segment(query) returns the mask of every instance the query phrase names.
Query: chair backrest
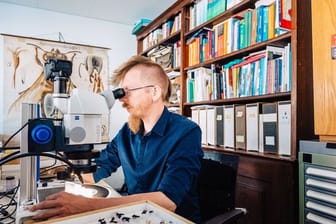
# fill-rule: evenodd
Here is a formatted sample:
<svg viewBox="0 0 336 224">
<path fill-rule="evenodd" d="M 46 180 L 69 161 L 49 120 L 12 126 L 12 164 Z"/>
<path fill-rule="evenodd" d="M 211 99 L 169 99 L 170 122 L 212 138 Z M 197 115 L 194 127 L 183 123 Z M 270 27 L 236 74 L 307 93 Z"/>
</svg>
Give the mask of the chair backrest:
<svg viewBox="0 0 336 224">
<path fill-rule="evenodd" d="M 239 155 L 221 153 L 219 152 L 205 152 L 204 158 L 202 160 L 202 166 L 198 182 L 200 202 L 201 216 L 202 222 L 211 218 L 215 216 L 226 212 L 231 210 L 235 208 L 235 193 L 237 172 L 239 160 Z"/>
</svg>

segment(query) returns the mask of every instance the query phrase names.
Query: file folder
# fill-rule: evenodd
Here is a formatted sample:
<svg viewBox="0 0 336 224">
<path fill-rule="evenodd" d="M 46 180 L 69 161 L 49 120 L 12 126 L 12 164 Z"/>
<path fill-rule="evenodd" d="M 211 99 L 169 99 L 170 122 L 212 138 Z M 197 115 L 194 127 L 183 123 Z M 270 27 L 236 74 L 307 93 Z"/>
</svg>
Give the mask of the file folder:
<svg viewBox="0 0 336 224">
<path fill-rule="evenodd" d="M 252 103 L 250 104 L 246 104 L 246 150 L 249 151 L 258 151 L 259 149 L 259 116 L 260 104 L 258 103 Z"/>
<path fill-rule="evenodd" d="M 234 118 L 235 120 L 234 111 L 234 105 L 225 105 L 224 108 L 224 146 L 228 148 L 234 149 L 235 145 L 235 131 Z"/>
<path fill-rule="evenodd" d="M 207 120 L 206 124 L 207 138 L 207 144 L 210 145 L 216 145 L 216 121 L 215 110 L 215 106 L 208 106 L 206 107 L 207 113 Z"/>
<path fill-rule="evenodd" d="M 203 106 L 199 108 L 199 125 L 201 129 L 202 133 L 201 143 L 203 144 L 207 144 L 207 111 L 206 106 Z"/>
<path fill-rule="evenodd" d="M 235 108 L 235 147 L 238 149 L 246 150 L 246 112 L 245 105 L 236 105 Z"/>
<path fill-rule="evenodd" d="M 224 146 L 224 107 L 222 106 L 218 106 L 215 108 L 216 124 L 216 145 L 219 146 Z"/>
<path fill-rule="evenodd" d="M 192 108 L 191 106 L 191 120 L 198 124 L 199 126 L 199 108 L 201 107 L 197 106 L 193 106 Z"/>
<path fill-rule="evenodd" d="M 280 155 L 289 156 L 291 155 L 291 102 L 289 101 L 279 101 L 278 104 L 278 142 L 279 144 L 278 148 L 278 152 Z"/>
<path fill-rule="evenodd" d="M 266 153 L 277 153 L 277 145 L 278 147 L 277 141 L 278 143 L 277 134 L 277 103 L 275 102 L 273 103 L 266 103 L 262 104 L 262 114 L 261 118 L 262 122 L 262 136 L 263 152 Z"/>
</svg>

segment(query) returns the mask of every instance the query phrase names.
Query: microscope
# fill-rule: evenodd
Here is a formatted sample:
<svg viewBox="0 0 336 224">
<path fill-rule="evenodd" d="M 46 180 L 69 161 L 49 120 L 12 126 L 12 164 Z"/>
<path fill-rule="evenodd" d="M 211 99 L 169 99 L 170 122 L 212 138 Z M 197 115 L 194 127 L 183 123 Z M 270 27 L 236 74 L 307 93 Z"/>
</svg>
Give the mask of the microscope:
<svg viewBox="0 0 336 224">
<path fill-rule="evenodd" d="M 102 116 L 108 114 L 116 99 L 122 98 L 126 92 L 121 88 L 113 90 L 107 90 L 100 94 L 76 88 L 69 95 L 67 90 L 72 70 L 72 62 L 67 60 L 52 58 L 47 60 L 44 66 L 45 79 L 53 82 L 54 90 L 52 94 L 47 94 L 44 99 L 44 109 L 45 117 L 41 119 L 39 105 L 29 104 L 23 104 L 21 110 L 21 124 L 28 124 L 21 132 L 21 153 L 26 153 L 31 156 L 27 158 L 22 158 L 20 164 L 20 187 L 16 223 L 20 223 L 23 217 L 31 215 L 26 208 L 38 202 L 37 180 L 38 178 L 38 156 L 49 156 L 61 160 L 70 166 L 73 172 L 79 177 L 81 173 L 95 172 L 96 166 L 93 160 L 99 156 L 99 151 L 94 149 L 94 145 L 104 143 L 102 140 Z"/>
</svg>

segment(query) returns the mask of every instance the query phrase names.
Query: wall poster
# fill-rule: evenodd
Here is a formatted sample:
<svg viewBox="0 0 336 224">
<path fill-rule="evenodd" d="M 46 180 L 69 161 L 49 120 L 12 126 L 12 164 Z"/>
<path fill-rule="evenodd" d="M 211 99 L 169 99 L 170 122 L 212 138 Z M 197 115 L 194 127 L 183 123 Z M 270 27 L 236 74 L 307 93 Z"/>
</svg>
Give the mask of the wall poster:
<svg viewBox="0 0 336 224">
<path fill-rule="evenodd" d="M 22 103 L 38 103 L 43 104 L 43 98 L 48 93 L 53 93 L 53 81 L 45 81 L 43 67 L 44 63 L 50 58 L 57 58 L 71 60 L 73 64 L 72 70 L 72 74 L 68 83 L 69 94 L 73 88 L 79 88 L 89 90 L 98 93 L 107 88 L 109 75 L 108 60 L 108 54 L 109 48 L 70 43 L 5 34 L 1 34 L 0 53 L 0 138 L 0 142 L 4 142 L 21 127 L 20 118 L 20 107 Z M 109 115 L 104 116 L 104 129 L 102 133 L 103 141 L 108 141 Z M 19 134 L 6 146 L 19 146 Z"/>
</svg>

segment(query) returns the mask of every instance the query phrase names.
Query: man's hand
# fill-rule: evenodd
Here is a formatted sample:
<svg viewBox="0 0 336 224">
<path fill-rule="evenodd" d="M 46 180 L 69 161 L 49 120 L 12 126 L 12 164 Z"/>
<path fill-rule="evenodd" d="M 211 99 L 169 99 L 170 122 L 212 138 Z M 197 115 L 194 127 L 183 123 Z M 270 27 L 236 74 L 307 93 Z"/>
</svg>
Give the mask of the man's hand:
<svg viewBox="0 0 336 224">
<path fill-rule="evenodd" d="M 38 204 L 34 205 L 30 208 L 30 211 L 35 211 L 39 210 L 37 215 L 33 216 L 33 219 L 38 220 L 42 220 L 50 218 L 57 218 L 88 211 L 94 209 L 91 205 L 95 203 L 89 203 L 92 199 L 64 192 L 59 192 L 49 196 L 42 202 Z"/>
<path fill-rule="evenodd" d="M 42 202 L 31 207 L 30 210 L 31 212 L 37 211 L 37 214 L 32 217 L 35 220 L 45 220 L 45 219 L 62 217 L 84 212 L 125 204 L 144 200 L 148 200 L 153 202 L 171 211 L 175 211 L 176 207 L 175 203 L 168 198 L 164 193 L 160 192 L 154 192 L 137 194 L 120 197 L 112 198 L 88 198 L 64 192 L 59 192 L 49 196 Z"/>
</svg>

